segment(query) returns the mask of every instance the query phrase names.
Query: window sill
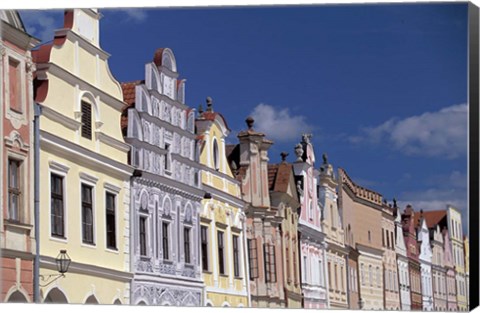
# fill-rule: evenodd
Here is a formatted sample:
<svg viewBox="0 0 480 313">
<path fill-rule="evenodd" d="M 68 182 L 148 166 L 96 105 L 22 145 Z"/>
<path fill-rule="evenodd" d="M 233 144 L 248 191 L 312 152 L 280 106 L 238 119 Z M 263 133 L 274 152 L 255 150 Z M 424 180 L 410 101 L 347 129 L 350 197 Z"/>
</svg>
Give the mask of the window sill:
<svg viewBox="0 0 480 313">
<path fill-rule="evenodd" d="M 168 259 L 163 259 L 162 262 L 164 264 L 172 265 L 173 263 L 173 261 Z"/>
<path fill-rule="evenodd" d="M 19 221 L 7 219 L 5 220 L 4 221 L 4 225 L 8 227 L 18 228 L 26 230 L 32 230 L 33 226 L 33 225 L 23 223 Z"/>
<path fill-rule="evenodd" d="M 107 247 L 105 250 L 108 252 L 116 254 L 119 254 L 119 250 L 117 248 L 113 248 Z"/>
<path fill-rule="evenodd" d="M 67 238 L 62 236 L 55 235 L 51 235 L 50 238 L 52 240 L 64 243 L 67 243 Z"/>
<path fill-rule="evenodd" d="M 185 263 L 184 267 L 185 265 L 185 268 L 193 269 L 194 268 L 194 264 L 189 263 Z"/>
<path fill-rule="evenodd" d="M 151 259 L 151 257 L 147 256 L 140 256 L 140 261 L 150 261 Z"/>
<path fill-rule="evenodd" d="M 86 247 L 91 249 L 95 249 L 96 248 L 96 244 L 94 243 L 83 242 L 82 241 L 81 246 Z"/>
<path fill-rule="evenodd" d="M 226 274 L 221 274 L 220 272 L 219 276 L 222 277 L 227 278 L 230 277 Z"/>
<path fill-rule="evenodd" d="M 210 274 L 214 274 L 210 271 L 206 270 L 202 270 L 202 273 L 212 275 Z"/>
</svg>

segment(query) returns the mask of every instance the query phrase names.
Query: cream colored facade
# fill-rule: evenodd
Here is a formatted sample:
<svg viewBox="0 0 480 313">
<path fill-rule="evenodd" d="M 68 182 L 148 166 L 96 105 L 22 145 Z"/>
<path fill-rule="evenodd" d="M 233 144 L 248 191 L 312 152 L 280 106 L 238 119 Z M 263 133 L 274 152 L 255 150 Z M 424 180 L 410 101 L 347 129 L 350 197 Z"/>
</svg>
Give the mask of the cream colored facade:
<svg viewBox="0 0 480 313">
<path fill-rule="evenodd" d="M 360 308 L 370 310 L 384 310 L 383 258 L 383 254 L 381 242 L 381 228 L 378 226 L 382 225 L 382 195 L 357 185 L 351 180 L 343 169 L 339 169 L 339 202 L 343 215 L 344 227 L 349 231 L 345 234 L 359 252 L 358 261 Z"/>
<path fill-rule="evenodd" d="M 246 219 L 243 210 L 244 203 L 241 198 L 240 184 L 234 177 L 227 161 L 225 150 L 225 139 L 230 132 L 223 117 L 218 113 L 213 112 L 211 100 L 209 98 L 207 112 L 200 112 L 196 121 L 197 131 L 200 141 L 200 157 L 202 186 L 206 193 L 205 198 L 202 202 L 202 208 L 200 213 L 201 225 L 200 235 L 201 255 L 206 298 L 204 302 L 206 306 L 225 307 L 246 307 L 250 306 L 248 290 L 248 274 L 245 231 Z M 202 250 L 206 247 L 206 252 Z"/>
<path fill-rule="evenodd" d="M 399 288 L 397 266 L 397 260 L 395 246 L 395 228 L 393 212 L 392 208 L 384 205 L 382 209 L 382 239 L 383 261 L 384 272 L 383 273 L 384 280 L 385 308 L 387 310 L 400 310 L 400 303 Z"/>
<path fill-rule="evenodd" d="M 124 104 L 120 85 L 111 75 L 107 62 L 109 55 L 99 47 L 99 13 L 92 9 L 66 10 L 64 28 L 56 31 L 54 42 L 43 45 L 34 55 L 37 66 L 36 76 L 39 82 L 36 92 L 36 101 L 43 107 L 40 122 L 40 296 L 44 302 L 89 303 L 111 304 L 116 303 L 128 304 L 131 275 L 129 259 L 129 221 L 130 177 L 133 171 L 127 164 L 128 146 L 124 142 L 120 127 L 120 115 Z M 61 250 L 66 250 L 71 260 L 70 268 L 66 274 L 52 282 L 48 275 L 56 275 L 55 259 Z"/>
<path fill-rule="evenodd" d="M 448 228 L 450 236 L 452 249 L 452 253 L 456 274 L 456 283 L 457 307 L 459 311 L 468 311 L 467 302 L 467 293 L 465 273 L 465 260 L 463 236 L 462 219 L 461 213 L 455 208 L 451 206 L 447 206 L 447 214 Z"/>
</svg>

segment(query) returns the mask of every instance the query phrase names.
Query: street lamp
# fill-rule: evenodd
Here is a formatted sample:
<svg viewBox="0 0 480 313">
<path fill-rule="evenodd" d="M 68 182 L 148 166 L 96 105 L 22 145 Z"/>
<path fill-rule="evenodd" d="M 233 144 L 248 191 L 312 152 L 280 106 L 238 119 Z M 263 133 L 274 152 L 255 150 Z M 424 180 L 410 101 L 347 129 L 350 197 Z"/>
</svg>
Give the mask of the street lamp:
<svg viewBox="0 0 480 313">
<path fill-rule="evenodd" d="M 65 277 L 65 273 L 68 271 L 71 261 L 70 257 L 68 255 L 66 250 L 60 250 L 60 252 L 57 256 L 55 260 L 56 265 L 58 273 L 60 274 L 40 275 L 39 276 L 42 280 L 42 281 L 46 282 L 44 285 L 40 284 L 41 288 L 47 286 L 53 282 L 61 277 Z"/>
</svg>

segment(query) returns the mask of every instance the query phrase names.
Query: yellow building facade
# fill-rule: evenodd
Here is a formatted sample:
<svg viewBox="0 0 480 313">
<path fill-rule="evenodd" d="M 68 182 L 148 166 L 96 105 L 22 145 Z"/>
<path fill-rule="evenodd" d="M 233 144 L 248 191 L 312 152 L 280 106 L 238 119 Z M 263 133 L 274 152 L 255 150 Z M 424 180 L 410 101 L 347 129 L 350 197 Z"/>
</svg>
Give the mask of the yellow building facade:
<svg viewBox="0 0 480 313">
<path fill-rule="evenodd" d="M 227 160 L 225 139 L 230 131 L 222 115 L 213 111 L 211 98 L 207 98 L 207 109 L 204 113 L 201 109 L 196 121 L 197 133 L 200 144 L 199 159 L 201 166 L 201 180 L 205 194 L 200 215 L 201 223 L 200 235 L 201 253 L 201 259 L 206 298 L 204 302 L 206 306 L 233 307 L 249 307 L 250 305 L 247 287 L 248 277 L 245 230 L 246 219 L 243 210 L 244 203 L 241 198 L 240 184 L 234 177 Z"/>
<path fill-rule="evenodd" d="M 56 31 L 54 41 L 44 45 L 34 52 L 34 59 L 37 64 L 36 81 L 36 101 L 41 105 L 40 128 L 40 158 L 39 163 L 40 187 L 40 297 L 42 302 L 77 303 L 128 304 L 130 296 L 130 283 L 132 275 L 130 271 L 129 225 L 130 179 L 133 169 L 127 165 L 128 145 L 124 142 L 120 127 L 121 111 L 124 105 L 121 87 L 111 74 L 107 62 L 109 55 L 99 47 L 99 23 L 100 15 L 96 9 L 76 9 L 65 11 L 64 28 Z M 67 273 L 59 278 L 55 260 L 62 250 L 66 250 L 71 262 Z"/>
</svg>

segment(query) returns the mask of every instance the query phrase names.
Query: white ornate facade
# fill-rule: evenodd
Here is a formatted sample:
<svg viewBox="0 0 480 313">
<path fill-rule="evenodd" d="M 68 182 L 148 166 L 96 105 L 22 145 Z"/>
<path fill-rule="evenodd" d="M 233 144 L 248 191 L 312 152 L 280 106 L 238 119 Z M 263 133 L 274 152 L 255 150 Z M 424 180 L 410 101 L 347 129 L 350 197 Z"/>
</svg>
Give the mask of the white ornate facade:
<svg viewBox="0 0 480 313">
<path fill-rule="evenodd" d="M 133 278 L 132 287 L 132 304 L 188 306 L 199 306 L 203 304 L 204 290 L 201 275 L 199 253 L 199 214 L 203 193 L 200 188 L 199 165 L 197 160 L 194 129 L 194 112 L 184 104 L 184 81 L 178 79 L 174 55 L 170 49 L 157 49 L 153 62 L 145 65 L 146 72 L 145 83 L 136 82 L 123 84 L 124 98 L 129 106 L 127 124 L 123 119 L 123 125 L 126 129 L 126 141 L 133 146 L 129 161 L 137 169 L 132 180 L 131 200 L 133 216 L 131 226 L 133 236 L 131 249 Z"/>
<path fill-rule="evenodd" d="M 397 256 L 398 277 L 400 296 L 400 300 L 401 310 L 406 311 L 411 311 L 411 303 L 409 269 L 407 251 L 405 243 L 403 236 L 401 213 L 398 207 L 395 220 L 396 234 L 396 242 L 395 249 Z"/>
<path fill-rule="evenodd" d="M 420 253 L 419 257 L 421 274 L 422 299 L 423 311 L 433 311 L 434 308 L 433 303 L 432 273 L 432 250 L 430 244 L 430 240 L 429 231 L 425 219 L 421 217 L 418 225 L 417 234 L 417 239 L 420 245 Z"/>
</svg>

